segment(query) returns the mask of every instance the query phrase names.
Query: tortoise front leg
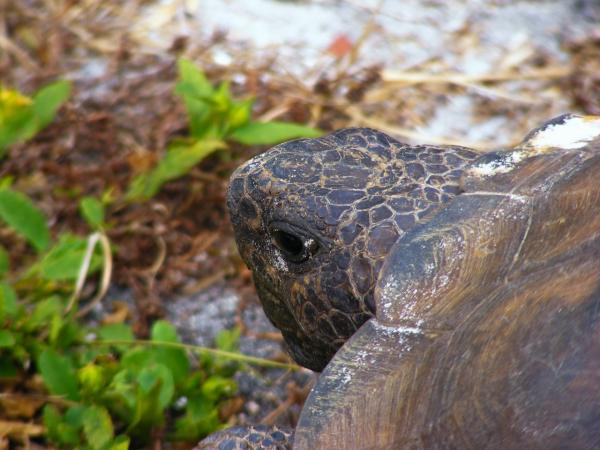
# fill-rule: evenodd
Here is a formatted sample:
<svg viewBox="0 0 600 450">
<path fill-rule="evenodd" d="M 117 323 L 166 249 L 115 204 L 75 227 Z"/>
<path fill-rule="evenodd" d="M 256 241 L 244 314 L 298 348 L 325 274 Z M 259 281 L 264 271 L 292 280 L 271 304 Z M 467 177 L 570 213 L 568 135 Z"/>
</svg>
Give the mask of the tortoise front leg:
<svg viewBox="0 0 600 450">
<path fill-rule="evenodd" d="M 213 433 L 199 443 L 193 450 L 291 450 L 293 442 L 293 430 L 283 427 L 260 425 L 254 426 L 237 426 L 225 429 L 221 431 Z"/>
</svg>

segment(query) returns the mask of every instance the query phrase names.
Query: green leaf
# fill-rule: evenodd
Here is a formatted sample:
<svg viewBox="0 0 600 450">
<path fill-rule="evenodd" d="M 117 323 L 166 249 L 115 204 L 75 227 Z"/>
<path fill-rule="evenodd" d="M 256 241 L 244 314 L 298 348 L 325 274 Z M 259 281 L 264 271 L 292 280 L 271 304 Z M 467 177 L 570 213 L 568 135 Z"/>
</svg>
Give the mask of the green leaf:
<svg viewBox="0 0 600 450">
<path fill-rule="evenodd" d="M 47 328 L 53 316 L 58 315 L 62 315 L 65 305 L 63 300 L 57 296 L 53 296 L 39 302 L 34 308 L 25 325 L 25 329 L 28 331 L 34 331 L 40 328 Z"/>
<path fill-rule="evenodd" d="M 94 394 L 99 393 L 106 383 L 106 371 L 104 367 L 97 364 L 89 363 L 77 370 L 78 379 L 83 391 L 89 394 Z"/>
<path fill-rule="evenodd" d="M 33 98 L 33 109 L 38 120 L 38 129 L 41 129 L 50 123 L 54 118 L 57 111 L 64 102 L 69 98 L 71 90 L 71 86 L 69 82 L 63 80 L 55 82 L 44 87 L 37 92 Z"/>
<path fill-rule="evenodd" d="M 177 419 L 175 423 L 175 438 L 180 440 L 191 441 L 197 440 L 217 430 L 221 426 L 218 416 L 218 409 L 214 403 L 210 401 L 200 394 L 189 398 L 186 407 L 186 412 L 184 417 Z"/>
<path fill-rule="evenodd" d="M 208 97 L 212 95 L 214 90 L 212 86 L 202 71 L 191 61 L 181 57 L 178 61 L 178 67 L 179 77 L 184 83 L 188 83 L 193 90 L 194 94 L 201 97 Z"/>
<path fill-rule="evenodd" d="M 142 369 L 138 375 L 137 380 L 141 390 L 146 395 L 154 395 L 156 385 L 161 386 L 158 390 L 158 405 L 162 410 L 167 407 L 170 403 L 175 391 L 173 378 L 170 370 L 165 365 L 158 363 Z"/>
<path fill-rule="evenodd" d="M 156 359 L 169 368 L 173 376 L 174 382 L 178 385 L 184 381 L 188 374 L 190 368 L 189 361 L 186 353 L 183 349 L 164 347 L 156 347 L 154 350 L 156 354 Z M 152 326 L 151 337 L 152 341 L 172 342 L 176 343 L 180 342 L 174 326 L 166 321 L 159 320 Z"/>
<path fill-rule="evenodd" d="M 155 357 L 154 349 L 142 347 L 135 347 L 126 352 L 121 359 L 121 363 L 122 367 L 138 372 L 144 367 L 152 363 Z"/>
<path fill-rule="evenodd" d="M 175 93 L 181 96 L 186 107 L 190 131 L 192 136 L 199 138 L 206 136 L 206 132 L 212 121 L 210 116 L 211 110 L 210 100 L 214 94 L 214 89 L 203 73 L 196 66 L 193 62 L 182 58 L 178 62 L 179 77 L 181 81 L 176 86 Z"/>
<path fill-rule="evenodd" d="M 171 146 L 164 157 L 159 163 L 157 167 L 149 172 L 138 175 L 133 181 L 126 196 L 130 200 L 144 200 L 153 197 L 164 183 L 182 176 L 186 174 L 197 164 L 206 157 L 217 150 L 226 147 L 223 142 L 215 140 L 202 140 L 189 145 L 175 145 Z"/>
<path fill-rule="evenodd" d="M 64 415 L 65 422 L 69 424 L 78 429 L 83 428 L 83 416 L 87 406 L 79 404 L 77 404 L 68 408 Z"/>
<path fill-rule="evenodd" d="M 58 427 L 62 420 L 62 416 L 54 405 L 50 404 L 45 404 L 43 411 L 43 422 L 47 432 L 52 439 L 57 433 Z"/>
<path fill-rule="evenodd" d="M 127 450 L 129 449 L 130 441 L 129 437 L 128 437 L 124 435 L 120 435 L 105 449 L 108 450 Z"/>
<path fill-rule="evenodd" d="M 65 324 L 65 316 L 61 314 L 54 314 L 51 318 L 50 322 L 49 331 L 49 340 L 54 347 L 56 342 L 60 334 L 62 329 Z"/>
<path fill-rule="evenodd" d="M 19 141 L 24 140 L 32 136 L 37 130 L 37 126 L 31 99 L 14 90 L 6 89 L 0 86 L 0 157 L 2 157 L 9 146 Z"/>
<path fill-rule="evenodd" d="M 164 422 L 164 409 L 171 401 L 174 391 L 174 387 L 172 377 L 169 370 L 163 365 L 156 364 L 150 367 L 143 367 L 136 377 L 137 387 L 133 413 L 130 420 L 129 431 L 133 434 L 143 439 L 148 437 L 148 432 L 150 428 L 158 426 Z"/>
<path fill-rule="evenodd" d="M 103 325 L 98 331 L 98 335 L 104 340 L 115 340 L 134 341 L 134 334 L 132 329 L 130 325 L 123 323 L 116 323 L 112 324 Z"/>
<path fill-rule="evenodd" d="M 232 395 L 235 391 L 237 386 L 235 381 L 230 378 L 226 378 L 214 375 L 208 378 L 202 385 L 202 392 L 205 396 L 207 398 L 214 402 L 227 395 Z"/>
<path fill-rule="evenodd" d="M 112 420 L 106 408 L 96 405 L 88 406 L 83 415 L 83 421 L 84 433 L 88 442 L 94 450 L 100 450 L 105 446 L 111 442 L 114 436 L 114 432 Z"/>
<path fill-rule="evenodd" d="M 6 355 L 0 355 L 0 378 L 13 378 L 17 376 L 18 370 L 14 362 L 11 358 Z"/>
<path fill-rule="evenodd" d="M 132 369 L 123 369 L 116 373 L 111 381 L 107 391 L 108 396 L 125 405 L 129 422 L 132 423 L 136 420 L 131 420 L 130 416 L 134 411 L 136 407 L 136 394 L 135 375 Z"/>
<path fill-rule="evenodd" d="M 6 151 L 9 146 L 20 141 L 24 141 L 35 135 L 37 131 L 37 126 L 36 119 L 33 113 L 33 111 L 29 110 L 22 120 L 18 121 L 22 123 L 16 123 L 11 126 L 0 127 L 0 158 L 4 156 Z"/>
<path fill-rule="evenodd" d="M 10 175 L 6 175 L 2 177 L 0 177 L 0 190 L 5 189 L 9 189 L 13 184 L 14 180 L 14 176 Z"/>
<path fill-rule="evenodd" d="M 6 317 L 10 318 L 14 317 L 17 313 L 18 309 L 17 300 L 16 294 L 12 288 L 8 283 L 4 282 L 0 282 L 0 322 Z"/>
<path fill-rule="evenodd" d="M 215 140 L 205 140 L 203 141 L 198 141 L 190 145 L 176 145 L 170 148 L 165 156 L 161 161 L 153 174 L 161 184 L 165 182 L 179 177 L 186 174 L 197 164 L 216 150 L 226 147 L 223 142 Z"/>
<path fill-rule="evenodd" d="M 46 432 L 50 440 L 62 446 L 70 447 L 72 448 L 78 445 L 80 442 L 78 427 L 72 425 L 63 417 L 55 406 L 50 404 L 44 405 L 43 414 L 43 420 Z"/>
<path fill-rule="evenodd" d="M 14 345 L 15 343 L 15 339 L 13 335 L 10 331 L 6 330 L 0 329 L 0 348 L 5 347 L 10 347 Z"/>
<path fill-rule="evenodd" d="M 218 87 L 215 91 L 211 99 L 216 109 L 223 112 L 229 110 L 232 103 L 232 98 L 230 90 L 230 83 L 227 81 L 223 81 Z"/>
<path fill-rule="evenodd" d="M 57 320 L 55 326 L 60 325 L 51 341 L 53 347 L 67 350 L 70 349 L 72 345 L 84 339 L 85 329 L 81 327 L 81 323 L 73 319 L 73 315 L 72 314 L 68 316 L 62 316 L 60 321 Z M 84 363 L 84 359 L 86 356 L 87 351 L 82 351 L 77 353 L 81 359 L 81 363 Z"/>
<path fill-rule="evenodd" d="M 202 138 L 208 134 L 207 130 L 211 125 L 212 120 L 211 113 L 211 108 L 208 102 L 203 99 L 196 98 L 193 87 L 188 83 L 181 82 L 177 84 L 175 92 L 181 95 L 186 108 L 189 129 L 192 136 L 198 139 Z"/>
<path fill-rule="evenodd" d="M 87 197 L 82 198 L 79 205 L 80 210 L 83 217 L 90 226 L 95 229 L 100 228 L 103 224 L 105 219 L 105 215 L 104 206 L 100 201 L 93 197 L 85 196 Z"/>
<path fill-rule="evenodd" d="M 127 430 L 129 434 L 141 440 L 147 440 L 149 432 L 151 428 L 161 424 L 164 419 L 163 412 L 159 407 L 157 393 L 160 388 L 158 383 L 150 394 L 144 394 L 138 389 L 136 395 L 133 413 L 130 418 L 130 422 Z"/>
<path fill-rule="evenodd" d="M 251 115 L 252 107 L 254 103 L 254 98 L 242 101 L 234 102 L 231 106 L 228 113 L 228 124 L 230 130 L 234 130 L 242 126 L 247 124 L 251 119 Z"/>
<path fill-rule="evenodd" d="M 0 278 L 5 275 L 8 271 L 9 269 L 9 256 L 5 249 L 1 246 L 0 247 Z"/>
<path fill-rule="evenodd" d="M 98 331 L 99 337 L 103 340 L 110 340 L 133 341 L 134 338 L 134 334 L 130 325 L 122 323 L 115 323 L 102 326 Z M 129 345 L 115 345 L 115 348 L 122 354 L 132 347 Z"/>
<path fill-rule="evenodd" d="M 215 337 L 215 343 L 218 349 L 230 352 L 235 352 L 239 350 L 238 345 L 241 332 L 240 327 L 236 327 L 229 330 L 220 330 Z"/>
<path fill-rule="evenodd" d="M 57 111 L 70 95 L 70 84 L 65 81 L 59 81 L 48 85 L 39 90 L 32 99 L 24 96 L 18 92 L 0 88 L 0 158 L 4 153 L 7 147 L 13 143 L 31 138 L 53 120 Z"/>
<path fill-rule="evenodd" d="M 60 237 L 59 242 L 52 247 L 39 264 L 39 268 L 40 274 L 43 279 L 51 281 L 66 280 L 73 280 L 77 279 L 81 265 L 83 261 L 87 246 L 87 240 L 71 235 L 65 234 Z M 100 249 L 96 246 L 89 269 L 89 273 L 94 273 L 100 269 L 102 265 L 102 258 L 100 254 Z"/>
<path fill-rule="evenodd" d="M 39 370 L 43 380 L 50 393 L 56 395 L 65 396 L 68 400 L 77 401 L 79 400 L 78 382 L 70 360 L 67 357 L 60 355 L 53 350 L 48 348 L 41 353 L 37 361 Z"/>
<path fill-rule="evenodd" d="M 39 251 L 44 250 L 48 245 L 50 237 L 45 216 L 42 213 L 31 201 L 28 197 L 19 192 L 8 189 L 2 189 L 0 192 L 0 218 L 16 231 L 23 236 Z"/>
<path fill-rule="evenodd" d="M 318 137 L 322 135 L 322 131 L 314 128 L 293 123 L 279 122 L 251 122 L 234 130 L 228 137 L 228 138 L 246 145 L 270 145 L 280 143 L 289 140 L 303 137 L 310 138 Z"/>
<path fill-rule="evenodd" d="M 58 442 L 64 446 L 63 448 L 81 448 L 80 430 L 67 423 L 59 423 L 58 430 Z"/>
<path fill-rule="evenodd" d="M 153 325 L 151 331 L 151 337 L 153 341 L 176 342 L 180 342 L 175 327 L 170 323 L 164 320 L 157 320 Z"/>
</svg>

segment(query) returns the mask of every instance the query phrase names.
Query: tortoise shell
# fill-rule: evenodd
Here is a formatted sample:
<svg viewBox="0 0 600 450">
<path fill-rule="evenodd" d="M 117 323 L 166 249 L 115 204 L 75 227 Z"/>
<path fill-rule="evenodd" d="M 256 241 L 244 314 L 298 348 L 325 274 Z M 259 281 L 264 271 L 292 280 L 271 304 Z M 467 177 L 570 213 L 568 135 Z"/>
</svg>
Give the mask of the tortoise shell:
<svg viewBox="0 0 600 450">
<path fill-rule="evenodd" d="M 356 333 L 329 364 L 306 403 L 296 433 L 296 449 L 495 448 L 600 448 L 600 141 L 600 118 L 566 115 L 553 120 L 533 132 L 513 151 L 486 154 L 466 169 L 462 182 L 464 191 L 424 225 L 414 227 L 395 244 L 386 261 L 376 287 L 377 314 Z"/>
<path fill-rule="evenodd" d="M 244 165 L 233 176 L 228 200 L 240 253 L 252 270 L 267 315 L 282 331 L 295 360 L 318 371 L 327 365 L 304 407 L 294 440 L 296 449 L 495 448 L 600 448 L 600 122 L 600 118 L 564 115 L 531 132 L 517 148 L 479 156 L 468 148 L 409 147 L 373 130 L 345 130 L 325 138 L 296 141 L 279 146 Z M 397 218 L 408 215 L 406 199 L 412 199 L 414 221 L 405 227 Z M 409 173 L 409 165 L 416 161 L 423 171 Z M 359 223 L 361 230 L 348 230 Z"/>
</svg>

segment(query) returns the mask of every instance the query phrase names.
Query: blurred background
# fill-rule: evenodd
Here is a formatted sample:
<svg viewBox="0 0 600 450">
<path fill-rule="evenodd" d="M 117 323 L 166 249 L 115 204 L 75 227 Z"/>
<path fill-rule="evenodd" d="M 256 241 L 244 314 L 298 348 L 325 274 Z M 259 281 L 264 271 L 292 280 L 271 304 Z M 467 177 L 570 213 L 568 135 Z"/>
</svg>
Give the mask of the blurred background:
<svg viewBox="0 0 600 450">
<path fill-rule="evenodd" d="M 237 254 L 225 208 L 225 191 L 229 174 L 240 163 L 280 141 L 356 125 L 378 128 L 405 142 L 464 145 L 486 151 L 516 145 L 531 128 L 560 113 L 600 114 L 600 0 L 362 0 L 80 0 L 0 0 L 0 301 L 0 448 L 190 448 L 197 439 L 225 424 L 266 423 L 294 426 L 315 375 L 290 365 L 279 332 L 271 326 L 261 310 L 248 271 Z M 194 350 L 146 345 L 133 339 L 179 342 L 265 358 L 259 365 Z"/>
</svg>

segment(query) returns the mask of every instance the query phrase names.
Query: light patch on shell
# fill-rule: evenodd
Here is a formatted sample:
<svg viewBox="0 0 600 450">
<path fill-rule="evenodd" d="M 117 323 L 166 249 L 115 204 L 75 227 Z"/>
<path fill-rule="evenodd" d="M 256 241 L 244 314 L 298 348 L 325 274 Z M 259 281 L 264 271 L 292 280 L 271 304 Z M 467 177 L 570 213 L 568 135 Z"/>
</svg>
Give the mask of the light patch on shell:
<svg viewBox="0 0 600 450">
<path fill-rule="evenodd" d="M 539 149 L 550 147 L 555 147 L 567 149 L 577 149 L 583 147 L 596 138 L 600 136 L 600 116 L 572 116 L 567 118 L 564 122 L 550 125 L 535 133 L 526 143 L 529 146 Z"/>
<path fill-rule="evenodd" d="M 354 349 L 355 351 L 351 359 L 353 364 L 348 364 L 337 366 L 338 370 L 336 377 L 340 385 L 343 386 L 351 382 L 354 375 L 356 371 L 363 367 L 365 367 L 369 364 L 375 364 L 376 360 L 367 350 L 363 349 Z M 372 357 L 367 360 L 366 358 L 370 356 Z"/>
<path fill-rule="evenodd" d="M 501 158 L 484 163 L 477 164 L 471 167 L 468 171 L 471 174 L 482 177 L 492 176 L 497 174 L 510 172 L 521 161 L 531 154 L 530 153 L 522 150 L 516 150 L 501 157 Z"/>
<path fill-rule="evenodd" d="M 381 292 L 383 297 L 390 300 L 380 304 L 381 310 L 381 316 L 386 317 L 393 315 L 393 312 L 398 305 L 401 307 L 401 315 L 404 320 L 413 320 L 417 319 L 414 309 L 417 303 L 419 290 L 416 286 L 404 285 L 402 287 L 402 292 L 404 293 L 402 302 L 398 302 L 394 300 L 400 288 L 399 280 L 395 277 L 388 277 L 390 278 L 384 285 Z"/>
<path fill-rule="evenodd" d="M 342 366 L 340 371 L 338 375 L 339 375 L 339 382 L 341 386 L 348 384 L 352 379 L 352 370 L 348 367 L 346 366 Z"/>
<path fill-rule="evenodd" d="M 451 282 L 451 277 L 440 269 L 434 262 L 428 262 L 423 268 L 423 277 L 431 279 L 431 283 L 428 283 L 425 290 L 421 281 L 412 279 L 402 280 L 402 285 L 397 277 L 390 277 L 383 286 L 381 290 L 381 297 L 387 300 L 379 303 L 378 317 L 387 317 L 394 316 L 407 321 L 417 321 L 422 313 L 422 308 L 426 301 L 430 303 L 442 294 Z M 452 267 L 457 264 L 449 261 L 447 266 Z M 449 259 L 456 256 L 447 252 Z M 401 291 L 401 301 L 397 294 Z M 443 240 L 440 245 L 445 246 L 446 244 Z"/>
<path fill-rule="evenodd" d="M 572 115 L 565 118 L 562 122 L 549 124 L 536 132 L 520 146 L 514 150 L 501 155 L 495 160 L 475 164 L 468 170 L 469 174 L 482 177 L 487 177 L 512 171 L 520 162 L 527 158 L 545 153 L 548 149 L 555 148 L 570 150 L 581 148 L 600 136 L 600 116 L 576 116 Z"/>
<path fill-rule="evenodd" d="M 419 320 L 412 326 L 392 326 L 381 323 L 377 321 L 373 321 L 372 323 L 378 331 L 386 335 L 399 335 L 401 339 L 407 335 L 419 335 L 423 333 L 422 327 L 423 323 L 423 320 Z"/>
<path fill-rule="evenodd" d="M 366 373 L 364 369 L 376 368 L 379 360 L 387 354 L 389 350 L 379 345 L 374 346 L 371 344 L 363 348 L 352 347 L 352 352 L 344 353 L 345 363 L 335 365 L 335 379 L 340 387 L 347 385 L 352 381 L 355 374 L 360 373 Z M 393 326 L 385 325 L 376 320 L 371 320 L 371 324 L 380 336 L 391 337 L 395 342 L 393 348 L 402 353 L 411 351 L 411 342 L 409 336 L 419 336 L 423 334 L 422 327 L 423 321 L 421 320 L 415 322 L 414 326 Z"/>
</svg>

